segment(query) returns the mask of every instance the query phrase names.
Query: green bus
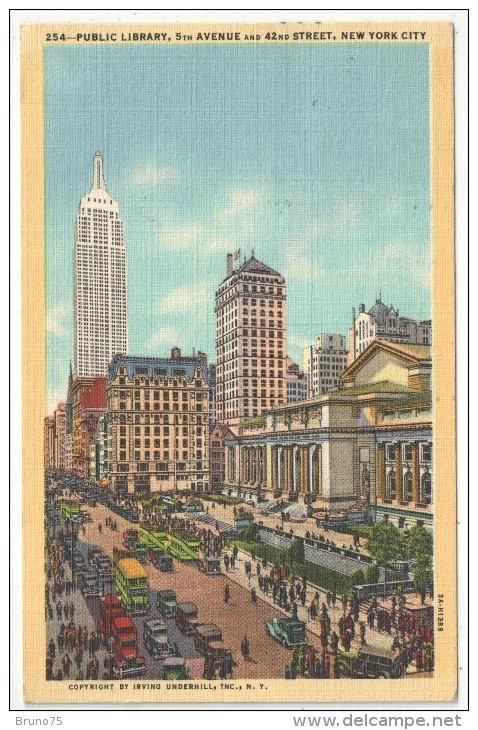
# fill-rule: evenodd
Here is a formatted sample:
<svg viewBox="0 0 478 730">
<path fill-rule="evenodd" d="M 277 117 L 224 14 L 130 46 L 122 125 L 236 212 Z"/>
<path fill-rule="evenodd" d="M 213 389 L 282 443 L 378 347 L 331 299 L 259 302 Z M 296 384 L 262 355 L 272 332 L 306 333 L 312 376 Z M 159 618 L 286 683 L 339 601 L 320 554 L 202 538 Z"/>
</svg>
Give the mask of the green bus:
<svg viewBox="0 0 478 730">
<path fill-rule="evenodd" d="M 146 571 L 136 558 L 123 558 L 118 561 L 115 567 L 115 590 L 122 602 L 125 611 L 132 615 L 139 615 L 146 614 L 149 608 L 148 593 L 148 577 Z"/>
<path fill-rule="evenodd" d="M 61 513 L 64 518 L 73 522 L 79 522 L 80 518 L 80 507 L 78 502 L 70 500 L 62 500 L 60 504 L 60 509 Z"/>
</svg>

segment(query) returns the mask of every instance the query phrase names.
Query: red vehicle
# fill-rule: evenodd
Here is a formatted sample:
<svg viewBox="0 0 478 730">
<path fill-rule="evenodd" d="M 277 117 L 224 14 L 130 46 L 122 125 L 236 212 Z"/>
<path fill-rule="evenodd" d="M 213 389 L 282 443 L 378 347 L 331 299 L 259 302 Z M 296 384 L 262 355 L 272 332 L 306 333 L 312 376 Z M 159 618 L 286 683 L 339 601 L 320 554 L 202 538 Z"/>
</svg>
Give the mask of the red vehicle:
<svg viewBox="0 0 478 730">
<path fill-rule="evenodd" d="M 198 623 L 198 610 L 196 605 L 191 602 L 183 602 L 176 605 L 175 614 L 175 621 L 178 627 L 184 634 L 189 635 L 195 634 Z"/>
<path fill-rule="evenodd" d="M 100 605 L 100 613 L 97 623 L 97 628 L 107 645 L 113 638 L 112 649 L 112 667 L 113 677 L 119 678 L 144 674 L 146 669 L 144 656 L 140 656 L 138 652 L 137 633 L 136 627 L 132 619 L 124 612 L 120 598 L 114 594 L 109 594 L 101 598 Z"/>
</svg>

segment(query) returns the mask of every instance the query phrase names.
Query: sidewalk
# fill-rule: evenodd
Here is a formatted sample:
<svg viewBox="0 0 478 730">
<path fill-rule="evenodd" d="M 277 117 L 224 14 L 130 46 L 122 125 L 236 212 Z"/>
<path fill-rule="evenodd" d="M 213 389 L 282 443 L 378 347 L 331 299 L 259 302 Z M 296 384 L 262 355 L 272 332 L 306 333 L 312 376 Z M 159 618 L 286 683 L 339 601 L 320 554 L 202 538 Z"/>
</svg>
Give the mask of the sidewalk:
<svg viewBox="0 0 478 730">
<path fill-rule="evenodd" d="M 55 644 L 55 658 L 53 663 L 52 674 L 54 679 L 61 666 L 61 660 L 65 653 L 69 654 L 71 661 L 70 678 L 76 677 L 81 669 L 84 678 L 86 675 L 86 669 L 91 657 L 87 648 L 84 652 L 81 663 L 78 669 L 73 654 L 65 648 L 60 654 L 57 639 L 62 624 L 68 625 L 72 620 L 75 627 L 82 626 L 87 628 L 89 637 L 96 628 L 95 622 L 90 612 L 83 595 L 77 587 L 67 596 L 64 590 L 61 596 L 57 595 L 53 598 L 53 579 L 49 579 L 48 582 L 53 610 L 53 619 L 47 619 L 46 650 L 48 654 L 48 644 L 52 638 Z M 59 600 L 63 607 L 65 603 L 74 603 L 74 617 L 58 619 L 56 609 Z M 105 660 L 109 657 L 106 649 L 100 648 L 95 653 L 99 663 L 99 679 L 101 680 L 105 672 Z M 66 559 L 63 563 L 65 580 L 71 580 L 72 576 L 70 565 Z"/>
<path fill-rule="evenodd" d="M 222 569 L 226 578 L 250 591 L 254 587 L 256 591 L 257 598 L 275 609 L 278 615 L 291 616 L 290 612 L 288 613 L 274 602 L 271 594 L 266 595 L 259 587 L 256 565 L 260 562 L 262 574 L 268 573 L 272 565 L 268 563 L 266 569 L 262 568 L 262 561 L 253 561 L 248 553 L 240 549 L 234 569 L 226 570 L 222 560 Z M 317 592 L 319 595 L 320 607 L 323 601 L 327 606 L 326 593 L 323 589 L 308 583 L 306 593 L 306 604 L 305 608 L 298 601 L 298 618 L 306 623 L 307 630 L 316 640 L 320 640 L 320 611 L 315 622 L 310 619 L 307 609 Z M 366 621 L 366 633 L 365 638 L 367 646 L 383 649 L 390 649 L 396 632 L 389 634 L 368 628 L 366 613 L 360 611 L 359 621 Z M 335 609 L 332 605 L 327 607 L 331 623 L 331 632 L 335 631 L 340 636 L 338 621 L 344 614 L 341 597 L 337 597 Z M 361 646 L 358 630 L 351 644 L 351 650 L 358 650 Z M 249 580 L 245 572 L 245 563 L 249 559 L 252 564 L 252 572 Z M 414 662 L 407 667 L 407 674 L 416 673 Z M 230 557 L 233 551 L 229 549 L 223 552 L 223 557 L 226 552 Z M 320 646 L 320 641 L 314 641 L 313 643 Z M 344 648 L 339 643 L 339 651 Z"/>
</svg>

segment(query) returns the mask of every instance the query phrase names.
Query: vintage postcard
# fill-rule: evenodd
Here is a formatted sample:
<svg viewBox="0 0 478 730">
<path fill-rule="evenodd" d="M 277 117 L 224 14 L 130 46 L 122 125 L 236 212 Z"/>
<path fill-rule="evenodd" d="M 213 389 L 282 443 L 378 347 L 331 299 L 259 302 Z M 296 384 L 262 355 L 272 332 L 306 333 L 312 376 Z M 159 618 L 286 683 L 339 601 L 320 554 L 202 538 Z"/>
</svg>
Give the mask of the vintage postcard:
<svg viewBox="0 0 478 730">
<path fill-rule="evenodd" d="M 30 24 L 21 28 L 23 328 L 24 697 L 30 703 L 409 702 L 454 700 L 457 691 L 455 441 L 453 25 L 427 22 L 140 24 Z"/>
</svg>

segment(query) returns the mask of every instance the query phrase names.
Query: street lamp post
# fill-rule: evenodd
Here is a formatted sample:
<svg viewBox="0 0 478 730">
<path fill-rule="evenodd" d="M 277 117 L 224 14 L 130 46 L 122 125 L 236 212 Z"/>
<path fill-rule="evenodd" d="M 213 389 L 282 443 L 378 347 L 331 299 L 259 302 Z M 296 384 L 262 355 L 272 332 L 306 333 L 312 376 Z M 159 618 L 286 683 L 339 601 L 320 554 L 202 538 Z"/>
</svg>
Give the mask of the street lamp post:
<svg viewBox="0 0 478 730">
<path fill-rule="evenodd" d="M 107 642 L 108 646 L 109 660 L 109 671 L 110 679 L 113 679 L 113 666 L 114 648 L 115 640 L 113 636 L 109 637 Z"/>
</svg>

